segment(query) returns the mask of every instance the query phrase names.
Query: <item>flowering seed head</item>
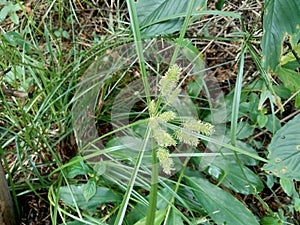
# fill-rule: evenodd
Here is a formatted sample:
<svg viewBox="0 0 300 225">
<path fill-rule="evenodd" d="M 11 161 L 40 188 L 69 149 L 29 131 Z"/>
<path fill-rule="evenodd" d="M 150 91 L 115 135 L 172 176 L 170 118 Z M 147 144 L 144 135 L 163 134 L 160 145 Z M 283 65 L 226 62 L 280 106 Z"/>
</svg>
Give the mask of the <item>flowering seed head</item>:
<svg viewBox="0 0 300 225">
<path fill-rule="evenodd" d="M 186 122 L 185 122 L 181 125 L 186 129 L 197 133 L 201 133 L 205 135 L 210 136 L 214 131 L 214 126 L 209 123 L 203 122 L 199 120 L 191 120 Z"/>
<path fill-rule="evenodd" d="M 175 145 L 177 144 L 175 140 L 171 137 L 171 135 L 166 132 L 166 131 L 161 128 L 156 128 L 158 129 L 153 129 L 153 136 L 158 145 L 162 147 L 166 147 L 170 146 Z"/>
<path fill-rule="evenodd" d="M 160 91 L 162 96 L 166 98 L 173 92 L 176 87 L 180 77 L 181 69 L 178 65 L 174 64 L 176 65 L 171 66 L 165 74 L 161 79 L 159 83 L 160 87 Z"/>
<path fill-rule="evenodd" d="M 159 122 L 164 123 L 165 123 L 171 120 L 175 119 L 176 115 L 173 111 L 168 111 L 166 112 L 165 112 L 159 115 L 158 118 Z"/>
<path fill-rule="evenodd" d="M 188 131 L 183 131 L 183 129 L 179 129 L 181 130 L 176 130 L 175 133 L 176 138 L 181 142 L 182 142 L 189 145 L 197 147 L 195 146 L 197 146 L 199 142 L 198 138 L 197 138 L 192 135 L 188 133 L 186 132 Z M 191 132 L 190 130 L 189 132 Z"/>
<path fill-rule="evenodd" d="M 150 117 L 154 117 L 156 113 L 156 104 L 154 100 L 150 100 L 152 101 L 149 103 L 148 109 Z"/>
<path fill-rule="evenodd" d="M 169 175 L 170 175 L 172 170 L 174 170 L 173 166 L 174 164 L 173 160 L 169 157 L 169 153 L 167 149 L 163 148 L 159 147 L 161 148 L 158 148 L 157 155 L 158 158 L 161 166 L 162 166 L 163 170 L 163 172 Z"/>
<path fill-rule="evenodd" d="M 214 126 L 212 124 L 204 122 L 201 122 L 200 125 L 200 133 L 201 133 L 207 136 L 211 136 L 215 131 Z"/>
</svg>

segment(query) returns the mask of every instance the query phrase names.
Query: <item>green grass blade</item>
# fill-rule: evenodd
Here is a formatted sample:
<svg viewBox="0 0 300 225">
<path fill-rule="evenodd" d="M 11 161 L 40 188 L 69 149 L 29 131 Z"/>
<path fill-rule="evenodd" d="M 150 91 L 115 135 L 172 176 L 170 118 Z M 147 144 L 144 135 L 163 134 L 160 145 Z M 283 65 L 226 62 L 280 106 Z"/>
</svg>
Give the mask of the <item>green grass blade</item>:
<svg viewBox="0 0 300 225">
<path fill-rule="evenodd" d="M 138 22 L 137 14 L 134 5 L 134 1 L 132 0 L 126 0 L 130 16 L 131 22 L 131 27 L 133 32 L 135 45 L 138 57 L 140 69 L 141 69 L 142 78 L 145 90 L 147 102 L 149 103 L 150 101 L 150 93 L 146 70 L 145 61 L 143 53 L 143 46 L 140 32 L 140 28 Z"/>
<path fill-rule="evenodd" d="M 171 65 L 173 65 L 175 62 L 178 56 L 180 48 L 182 45 L 184 37 L 186 33 L 186 31 L 188 27 L 191 16 L 193 9 L 193 5 L 194 7 L 195 0 L 191 0 L 185 18 L 182 28 L 180 32 L 180 35 L 177 41 L 177 44 L 174 50 L 174 52 L 171 59 L 170 64 Z"/>
<path fill-rule="evenodd" d="M 139 169 L 143 158 L 144 152 L 146 148 L 147 143 L 150 137 L 150 132 L 149 128 L 147 128 L 144 139 L 142 144 L 141 149 L 137 158 L 133 172 L 131 177 L 125 194 L 123 200 L 121 204 L 118 212 L 117 217 L 114 224 L 117 225 L 122 225 L 125 215 L 131 194 L 133 190 L 133 187 L 137 178 Z"/>
</svg>

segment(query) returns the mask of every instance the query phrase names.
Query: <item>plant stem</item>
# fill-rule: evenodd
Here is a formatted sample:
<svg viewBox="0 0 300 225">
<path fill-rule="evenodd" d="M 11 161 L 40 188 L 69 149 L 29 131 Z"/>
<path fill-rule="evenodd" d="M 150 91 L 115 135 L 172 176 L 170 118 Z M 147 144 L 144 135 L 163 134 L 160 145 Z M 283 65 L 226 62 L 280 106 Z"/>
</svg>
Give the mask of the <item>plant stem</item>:
<svg viewBox="0 0 300 225">
<path fill-rule="evenodd" d="M 183 166 L 178 179 L 176 183 L 175 190 L 174 188 L 174 193 L 177 193 L 179 188 L 184 175 L 185 171 L 187 167 L 187 165 L 190 159 L 190 157 L 187 157 L 184 162 L 183 165 Z M 175 200 L 175 196 L 172 196 L 172 198 L 167 208 L 167 210 L 165 218 L 166 218 L 163 225 L 166 225 L 168 221 L 169 216 L 171 209 L 171 205 L 174 205 Z"/>
<path fill-rule="evenodd" d="M 128 187 L 125 194 L 116 218 L 114 225 L 122 225 L 122 223 L 124 219 L 127 207 L 133 188 L 135 181 L 137 177 L 140 166 L 142 161 L 146 146 L 150 136 L 150 132 L 151 133 L 149 128 L 147 128 L 143 142 L 138 156 L 135 164 L 134 169 L 129 182 Z"/>
<path fill-rule="evenodd" d="M 131 21 L 131 25 L 134 37 L 135 44 L 139 62 L 139 64 L 141 71 L 144 88 L 146 95 L 147 103 L 149 104 L 151 100 L 150 97 L 150 92 L 149 87 L 146 70 L 145 63 L 145 61 L 143 53 L 143 47 L 141 39 L 140 29 L 139 27 L 137 15 L 135 9 L 133 0 L 127 0 L 127 4 Z M 151 184 L 150 199 L 148 211 L 146 224 L 148 225 L 152 225 L 154 223 L 156 207 L 157 195 L 158 170 L 157 165 L 157 160 L 156 151 L 155 147 L 152 151 L 152 171 Z"/>
<path fill-rule="evenodd" d="M 149 205 L 147 213 L 146 225 L 152 225 L 154 224 L 156 208 L 157 199 L 158 183 L 158 167 L 157 163 L 158 163 L 157 157 L 156 148 L 153 148 L 152 151 L 152 168 L 151 185 L 150 196 Z"/>
</svg>

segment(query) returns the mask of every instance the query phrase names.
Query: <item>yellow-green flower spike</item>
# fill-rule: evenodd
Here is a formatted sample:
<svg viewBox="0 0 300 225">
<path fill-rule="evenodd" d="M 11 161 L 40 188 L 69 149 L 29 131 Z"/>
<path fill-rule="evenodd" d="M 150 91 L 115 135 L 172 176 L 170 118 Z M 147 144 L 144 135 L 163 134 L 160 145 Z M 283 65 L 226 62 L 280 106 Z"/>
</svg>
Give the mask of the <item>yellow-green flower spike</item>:
<svg viewBox="0 0 300 225">
<path fill-rule="evenodd" d="M 163 148 L 158 148 L 157 155 L 158 158 L 161 166 L 163 168 L 163 172 L 169 175 L 171 175 L 171 171 L 175 169 L 173 167 L 174 163 L 173 160 L 169 157 L 169 153 L 167 149 Z"/>
<path fill-rule="evenodd" d="M 186 122 L 185 121 L 182 125 L 185 129 L 198 133 L 205 134 L 203 135 L 210 136 L 214 131 L 214 126 L 212 124 L 200 121 L 201 120 L 191 120 Z"/>
<path fill-rule="evenodd" d="M 160 92 L 163 97 L 168 98 L 175 89 L 179 80 L 181 71 L 181 69 L 178 65 L 174 64 L 176 65 L 171 66 L 162 78 L 159 83 L 160 87 Z"/>
<path fill-rule="evenodd" d="M 168 111 L 166 112 L 165 112 L 159 115 L 158 118 L 159 122 L 164 123 L 165 123 L 171 120 L 175 119 L 176 115 L 173 111 Z"/>
<path fill-rule="evenodd" d="M 201 133 L 207 136 L 211 136 L 215 131 L 214 126 L 212 124 L 204 122 L 202 122 L 198 125 L 200 125 L 200 133 Z"/>
<path fill-rule="evenodd" d="M 152 130 L 153 134 L 153 136 L 155 140 L 159 146 L 164 147 L 172 146 L 177 144 L 175 140 L 171 137 L 171 135 L 161 128 L 157 128 Z"/>
<path fill-rule="evenodd" d="M 189 145 L 197 147 L 195 146 L 197 146 L 199 142 L 198 138 L 197 138 L 192 135 L 186 132 L 192 132 L 190 131 L 183 131 L 182 129 L 180 130 L 176 130 L 175 133 L 176 138 L 181 142 L 182 142 Z"/>
<path fill-rule="evenodd" d="M 154 100 L 152 100 L 149 104 L 148 109 L 150 117 L 154 117 L 156 114 L 156 110 L 157 112 L 156 108 L 156 104 Z"/>
</svg>

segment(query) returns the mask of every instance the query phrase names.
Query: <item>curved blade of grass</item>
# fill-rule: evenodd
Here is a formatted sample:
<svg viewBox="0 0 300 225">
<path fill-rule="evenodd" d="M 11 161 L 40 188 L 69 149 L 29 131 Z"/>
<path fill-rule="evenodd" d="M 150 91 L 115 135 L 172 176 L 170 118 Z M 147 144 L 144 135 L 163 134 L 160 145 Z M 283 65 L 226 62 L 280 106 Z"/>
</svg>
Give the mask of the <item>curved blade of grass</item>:
<svg viewBox="0 0 300 225">
<path fill-rule="evenodd" d="M 186 14 L 186 15 L 182 28 L 180 32 L 180 35 L 177 41 L 177 45 L 175 47 L 174 52 L 171 59 L 170 64 L 170 66 L 174 64 L 178 56 L 180 48 L 182 45 L 183 41 L 187 28 L 188 27 L 192 12 L 195 4 L 195 0 L 191 0 L 189 5 L 188 10 Z"/>
<path fill-rule="evenodd" d="M 233 102 L 232 108 L 231 125 L 230 134 L 231 140 L 231 144 L 234 146 L 236 146 L 236 139 L 237 127 L 237 123 L 239 111 L 239 107 L 241 94 L 242 86 L 243 75 L 244 59 L 244 53 L 242 52 L 240 60 L 240 62 L 238 74 L 235 86 Z"/>
<path fill-rule="evenodd" d="M 138 22 L 137 14 L 135 9 L 134 2 L 133 0 L 128 0 L 126 1 L 127 3 L 128 9 L 131 21 L 131 27 L 133 32 L 135 45 L 139 62 L 139 65 L 141 70 L 142 78 L 145 90 L 147 102 L 149 103 L 150 101 L 150 93 L 146 70 L 145 61 L 143 53 L 143 47 L 141 39 L 140 28 Z"/>
<path fill-rule="evenodd" d="M 231 126 L 230 135 L 231 141 L 231 145 L 236 146 L 237 128 L 238 122 L 238 118 L 240 102 L 242 87 L 244 63 L 244 55 L 245 45 L 242 50 L 241 56 L 240 58 L 238 74 L 235 86 L 233 102 L 232 109 Z M 246 173 L 237 153 L 236 151 L 235 154 L 236 161 L 239 166 L 240 170 L 242 173 L 249 186 L 249 187 L 255 191 L 255 189 L 252 184 L 249 180 L 246 174 Z"/>
<path fill-rule="evenodd" d="M 133 172 L 131 177 L 125 194 L 119 210 L 114 224 L 117 225 L 122 225 L 122 223 L 124 219 L 126 211 L 129 201 L 133 188 L 135 181 L 137 177 L 138 173 L 143 157 L 145 149 L 146 149 L 147 143 L 150 137 L 150 132 L 149 128 L 147 128 L 144 139 L 142 144 L 141 149 L 137 158 Z"/>
</svg>

